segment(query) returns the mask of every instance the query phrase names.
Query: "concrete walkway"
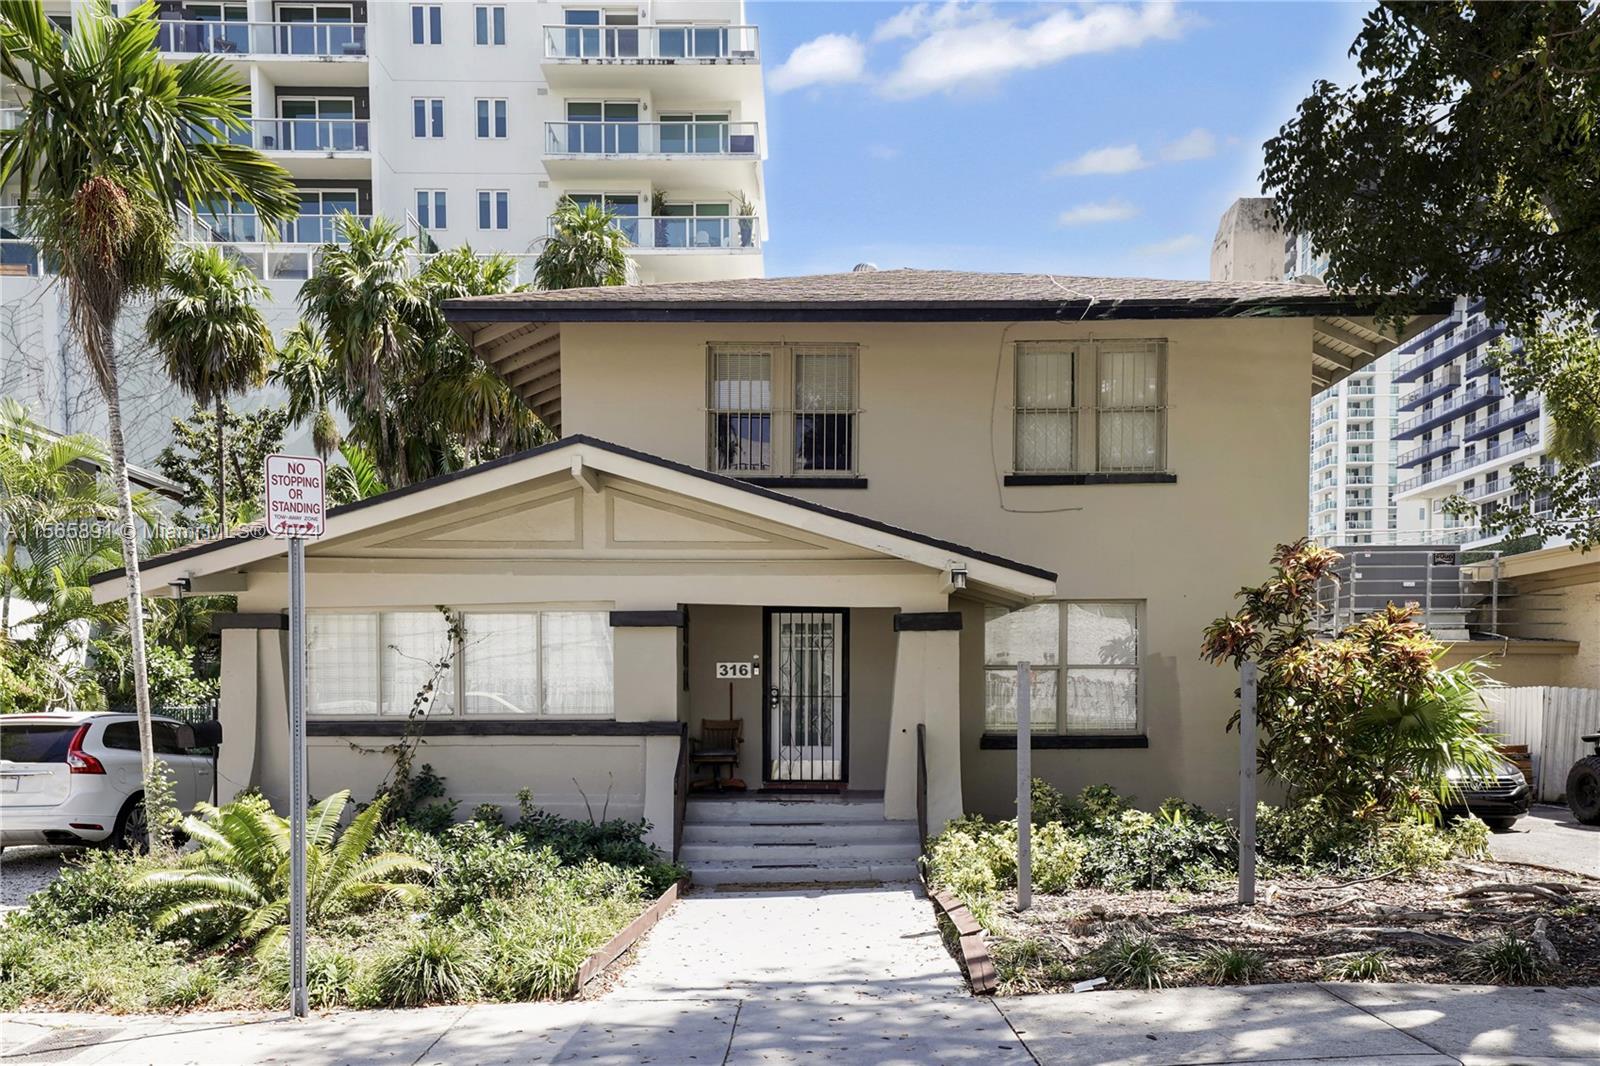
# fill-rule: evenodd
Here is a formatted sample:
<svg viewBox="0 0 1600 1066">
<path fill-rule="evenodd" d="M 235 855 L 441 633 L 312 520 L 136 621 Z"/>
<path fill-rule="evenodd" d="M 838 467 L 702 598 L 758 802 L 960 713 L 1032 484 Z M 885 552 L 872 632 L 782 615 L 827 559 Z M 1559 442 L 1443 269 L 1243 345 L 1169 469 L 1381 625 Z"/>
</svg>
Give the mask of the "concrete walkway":
<svg viewBox="0 0 1600 1066">
<path fill-rule="evenodd" d="M 1600 827 L 1581 825 L 1566 806 L 1540 804 L 1532 807 L 1528 816 L 1519 820 L 1511 831 L 1492 834 L 1489 844 L 1492 856 L 1499 861 L 1524 863 L 1600 878 Z"/>
<path fill-rule="evenodd" d="M 49 1014 L 0 1016 L 0 1066 L 14 1062 L 330 1066 L 334 1064 L 647 1063 L 689 1064 L 856 1063 L 892 1066 L 927 1063 L 1062 1064 L 1371 1063 L 1429 1066 L 1439 1063 L 1600 1063 L 1600 990 L 1508 989 L 1445 986 L 1299 985 L 1043 996 L 992 1001 L 969 997 L 934 928 L 929 905 L 908 887 L 850 891 L 744 894 L 691 893 L 644 942 L 632 967 L 599 999 L 574 1003 L 490 1005 L 390 1012 L 340 1012 L 297 1023 L 280 1016 L 204 1014 L 164 1018 Z"/>
</svg>

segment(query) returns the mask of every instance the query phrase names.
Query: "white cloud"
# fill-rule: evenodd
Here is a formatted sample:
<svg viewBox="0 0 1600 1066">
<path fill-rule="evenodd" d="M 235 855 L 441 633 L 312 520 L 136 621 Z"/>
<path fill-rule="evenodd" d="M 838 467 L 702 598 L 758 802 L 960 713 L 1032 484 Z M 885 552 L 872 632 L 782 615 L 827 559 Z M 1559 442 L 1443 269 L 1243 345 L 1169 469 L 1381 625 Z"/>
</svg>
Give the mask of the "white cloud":
<svg viewBox="0 0 1600 1066">
<path fill-rule="evenodd" d="M 1137 255 L 1147 258 L 1162 258 L 1178 255 L 1192 250 L 1200 245 L 1200 238 L 1192 234 L 1186 234 L 1169 239 L 1140 246 L 1134 250 Z"/>
<path fill-rule="evenodd" d="M 1169 162 L 1177 162 L 1204 159 L 1212 156 L 1217 152 L 1218 138 L 1211 132 L 1203 128 L 1197 128 L 1182 137 L 1163 146 L 1160 152 L 1162 159 Z"/>
<path fill-rule="evenodd" d="M 1084 203 L 1064 211 L 1058 217 L 1058 224 L 1065 226 L 1106 223 L 1129 220 L 1139 213 L 1133 205 L 1124 201 L 1111 200 L 1097 203 Z"/>
<path fill-rule="evenodd" d="M 1111 146 L 1090 150 L 1075 158 L 1059 164 L 1053 173 L 1062 176 L 1112 175 L 1129 173 L 1149 166 L 1149 162 L 1137 145 Z"/>
<path fill-rule="evenodd" d="M 923 5 L 903 10 L 880 25 L 874 35 L 879 40 L 910 36 L 917 40 L 905 53 L 898 68 L 882 83 L 881 92 L 895 98 L 911 98 L 943 90 L 951 93 L 974 83 L 992 82 L 1017 71 L 1040 68 L 1075 56 L 1136 47 L 1153 40 L 1177 38 L 1188 22 L 1172 4 L 1162 2 L 1137 6 L 1115 5 L 1059 9 L 1029 22 L 994 14 L 992 9 L 948 3 L 932 10 Z"/>
<path fill-rule="evenodd" d="M 797 46 L 785 61 L 769 76 L 768 87 L 776 94 L 810 86 L 840 84 L 858 81 L 863 77 L 866 63 L 866 50 L 864 45 L 854 37 L 840 34 L 826 34 Z"/>
</svg>

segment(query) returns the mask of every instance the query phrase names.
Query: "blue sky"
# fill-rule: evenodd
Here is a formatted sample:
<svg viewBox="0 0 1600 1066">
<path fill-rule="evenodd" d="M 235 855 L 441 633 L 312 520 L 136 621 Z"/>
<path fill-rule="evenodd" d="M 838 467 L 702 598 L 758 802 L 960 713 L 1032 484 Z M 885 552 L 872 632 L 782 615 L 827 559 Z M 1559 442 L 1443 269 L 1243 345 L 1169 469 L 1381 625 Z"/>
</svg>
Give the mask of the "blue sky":
<svg viewBox="0 0 1600 1066">
<path fill-rule="evenodd" d="M 1235 196 L 1256 194 L 1261 142 L 1278 128 L 1317 77 L 1352 81 L 1353 65 L 1345 56 L 1368 5 L 1324 3 L 1064 4 L 850 3 L 750 0 L 746 14 L 760 29 L 768 89 L 769 159 L 766 175 L 771 237 L 765 264 L 771 276 L 844 270 L 861 261 L 890 266 L 1204 278 L 1218 217 Z"/>
</svg>

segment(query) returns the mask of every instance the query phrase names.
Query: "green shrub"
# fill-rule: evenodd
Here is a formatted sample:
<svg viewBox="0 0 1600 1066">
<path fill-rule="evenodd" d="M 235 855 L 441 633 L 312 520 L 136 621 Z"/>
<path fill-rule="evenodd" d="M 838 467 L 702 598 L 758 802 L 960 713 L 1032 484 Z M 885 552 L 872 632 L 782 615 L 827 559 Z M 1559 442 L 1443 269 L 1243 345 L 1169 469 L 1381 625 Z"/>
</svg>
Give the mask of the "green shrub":
<svg viewBox="0 0 1600 1066">
<path fill-rule="evenodd" d="M 1110 937 L 1091 952 L 1086 959 L 1096 974 L 1106 977 L 1114 987 L 1153 989 L 1164 987 L 1166 980 L 1177 967 L 1175 958 L 1154 938 L 1144 934 L 1120 933 Z"/>
<path fill-rule="evenodd" d="M 954 820 L 929 844 L 929 872 L 933 881 L 949 889 L 970 905 L 973 901 L 992 896 L 1016 884 L 1016 831 L 1014 823 L 989 823 L 979 816 L 973 815 Z"/>
<path fill-rule="evenodd" d="M 1378 827 L 1374 864 L 1378 869 L 1397 869 L 1403 876 L 1410 877 L 1442 867 L 1453 854 L 1453 838 L 1435 825 L 1410 818 L 1404 818 Z"/>
<path fill-rule="evenodd" d="M 1449 826 L 1447 832 L 1450 839 L 1452 855 L 1473 860 L 1491 857 L 1489 844 L 1491 832 L 1486 823 L 1475 816 L 1468 816 L 1459 819 Z"/>
<path fill-rule="evenodd" d="M 437 917 L 447 918 L 498 899 L 513 898 L 527 890 L 529 885 L 550 875 L 560 863 L 555 853 L 547 848 L 532 851 L 520 836 L 476 822 L 456 824 L 444 833 L 435 870 L 435 882 L 430 895 L 430 908 Z"/>
<path fill-rule="evenodd" d="M 1205 950 L 1196 958 L 1193 966 L 1195 975 L 1209 985 L 1238 984 L 1251 984 L 1267 974 L 1267 960 L 1263 955 L 1252 950 L 1229 946 L 1216 946 Z"/>
<path fill-rule="evenodd" d="M 424 1005 L 453 1003 L 474 998 L 479 994 L 486 971 L 482 958 L 482 944 L 447 927 L 433 927 L 419 932 L 380 956 L 373 967 L 370 979 L 370 997 L 374 1005 L 386 1007 L 412 1007 Z"/>
<path fill-rule="evenodd" d="M 1328 979 L 1340 981 L 1382 981 L 1390 977 L 1389 952 L 1383 949 L 1358 954 L 1342 956 L 1328 960 L 1323 969 Z"/>
<path fill-rule="evenodd" d="M 498 906 L 488 946 L 491 975 L 489 989 L 496 998 L 520 1000 L 567 996 L 575 993 L 578 969 L 584 960 L 636 916 L 646 894 L 638 873 L 589 862 L 579 867 L 561 868 L 556 875 L 540 883 L 533 894 Z"/>
<path fill-rule="evenodd" d="M 1509 932 L 1501 933 L 1461 952 L 1462 976 L 1474 982 L 1494 984 L 1529 985 L 1542 983 L 1551 976 L 1551 970 L 1534 944 Z"/>
<path fill-rule="evenodd" d="M 1375 850 L 1375 824 L 1336 812 L 1321 797 L 1281 807 L 1264 804 L 1257 805 L 1257 854 L 1268 864 L 1289 868 L 1321 872 L 1363 871 L 1371 868 Z"/>
<path fill-rule="evenodd" d="M 1204 889 L 1235 867 L 1236 847 L 1231 826 L 1194 806 L 1168 802 L 1154 815 L 1130 809 L 1097 825 L 1099 835 L 1088 849 L 1083 865 L 1083 882 L 1118 891 L 1138 889 Z"/>
<path fill-rule="evenodd" d="M 1083 838 L 1071 834 L 1066 827 L 1058 823 L 1050 823 L 1035 827 L 1032 834 L 1032 881 L 1036 890 L 1047 893 L 1064 893 L 1076 886 L 1090 846 Z"/>
<path fill-rule="evenodd" d="M 58 1009 L 119 1013 L 154 1010 L 201 1002 L 210 995 L 204 978 L 193 978 L 177 945 L 155 941 L 144 926 L 131 919 L 109 919 L 63 933 L 6 928 L 4 993 L 0 998 L 41 1002 Z"/>
<path fill-rule="evenodd" d="M 1001 938 L 990 945 L 998 979 L 1005 991 L 1015 994 L 1057 987 L 1076 978 L 1076 967 L 1073 960 L 1057 945 L 1041 938 Z"/>
<path fill-rule="evenodd" d="M 29 898 L 28 906 L 10 919 L 14 927 L 62 933 L 87 925 L 124 917 L 152 921 L 162 906 L 163 896 L 138 883 L 138 876 L 150 868 L 150 860 L 122 850 L 84 849 L 70 857 L 57 877 Z"/>
</svg>

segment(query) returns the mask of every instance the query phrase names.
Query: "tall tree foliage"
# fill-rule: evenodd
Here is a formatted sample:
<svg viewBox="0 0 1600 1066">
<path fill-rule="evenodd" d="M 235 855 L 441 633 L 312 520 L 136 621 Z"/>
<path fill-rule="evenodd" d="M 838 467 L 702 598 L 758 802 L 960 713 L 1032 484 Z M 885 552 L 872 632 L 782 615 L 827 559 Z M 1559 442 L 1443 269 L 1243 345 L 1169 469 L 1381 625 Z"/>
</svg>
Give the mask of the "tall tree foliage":
<svg viewBox="0 0 1600 1066">
<path fill-rule="evenodd" d="M 236 523 L 251 521 L 260 514 L 264 495 L 263 472 L 266 456 L 281 450 L 291 421 L 286 406 L 268 406 L 249 413 L 240 413 L 225 401 L 221 409 L 221 419 L 229 446 L 227 450 L 228 483 L 234 487 L 227 506 L 229 520 Z M 156 465 L 162 474 L 184 489 L 185 510 L 180 519 L 200 527 L 221 525 L 215 471 L 218 412 L 195 404 L 188 419 L 172 419 L 172 440 L 157 457 Z"/>
<path fill-rule="evenodd" d="M 199 405 L 214 408 L 215 513 L 221 533 L 226 534 L 229 527 L 227 424 L 225 406 L 227 398 L 264 383 L 272 359 L 273 337 L 259 306 L 267 291 L 244 265 L 230 258 L 218 247 L 194 246 L 179 249 L 163 274 L 161 291 L 146 321 L 147 334 L 164 360 L 169 377 Z"/>
<path fill-rule="evenodd" d="M 627 261 L 626 257 L 627 239 L 616 223 L 616 219 L 598 203 L 591 202 L 581 206 L 569 198 L 563 198 L 553 217 L 553 232 L 544 242 L 536 261 L 536 281 L 541 288 L 549 290 L 626 284 Z"/>
<path fill-rule="evenodd" d="M 515 290 L 515 263 L 505 255 L 478 256 L 465 247 L 431 256 L 416 270 L 414 242 L 389 221 L 375 218 L 369 225 L 349 215 L 340 219 L 342 243 L 324 248 L 317 271 L 301 290 L 306 355 L 277 379 L 290 388 L 290 409 L 305 416 L 336 405 L 349 423 L 348 439 L 370 455 L 384 481 L 398 487 L 549 440 L 548 430 L 495 372 L 447 326 L 439 304 L 445 299 Z"/>
<path fill-rule="evenodd" d="M 1522 354 L 1502 345 L 1495 356 L 1509 385 L 1554 396 L 1595 396 L 1597 368 L 1582 343 L 1600 308 L 1600 5 L 1568 2 L 1490 3 L 1466 2 L 1383 3 L 1369 14 L 1352 48 L 1361 80 L 1348 88 L 1319 80 L 1277 137 L 1267 141 L 1262 179 L 1286 228 L 1307 235 L 1328 258 L 1330 286 L 1380 298 L 1385 315 L 1403 315 L 1430 297 L 1482 296 L 1488 313 L 1525 341 Z M 1566 533 L 1582 548 L 1600 544 L 1600 523 L 1589 466 L 1598 459 L 1595 407 L 1558 402 L 1551 413 L 1565 441 L 1588 446 L 1567 450 L 1559 472 L 1521 471 L 1513 479 L 1527 499 L 1551 498 L 1563 508 L 1542 522 L 1508 508 L 1493 516 L 1488 531 Z"/>
<path fill-rule="evenodd" d="M 129 296 L 154 294 L 169 256 L 178 209 L 225 197 L 251 206 L 269 227 L 298 214 L 298 197 L 287 173 L 253 149 L 228 143 L 227 131 L 247 129 L 249 94 L 218 57 L 200 57 L 178 65 L 164 61 L 157 50 L 158 5 L 147 1 L 120 18 L 107 0 L 92 0 L 75 11 L 71 35 L 64 35 L 48 20 L 41 0 L 7 0 L 0 8 L 0 77 L 16 86 L 22 100 L 16 125 L 0 132 L 0 186 L 15 181 L 20 201 L 20 229 L 55 269 L 65 290 L 71 330 L 86 356 L 107 407 L 110 455 L 118 494 L 143 771 L 147 783 L 155 771 L 142 621 L 135 511 L 128 480 L 119 395 L 115 324 Z"/>
</svg>

